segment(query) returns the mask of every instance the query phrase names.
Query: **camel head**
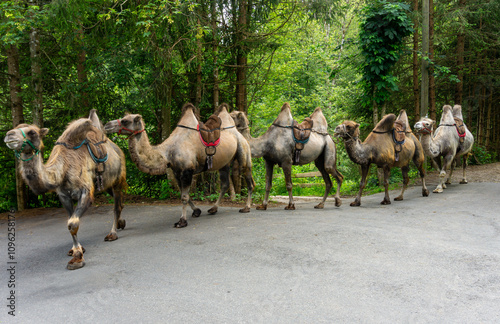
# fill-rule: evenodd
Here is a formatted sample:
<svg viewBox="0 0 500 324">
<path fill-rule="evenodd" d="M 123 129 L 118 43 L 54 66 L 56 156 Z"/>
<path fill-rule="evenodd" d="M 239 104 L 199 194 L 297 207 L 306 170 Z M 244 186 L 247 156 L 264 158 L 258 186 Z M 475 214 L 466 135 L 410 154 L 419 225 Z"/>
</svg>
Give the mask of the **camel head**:
<svg viewBox="0 0 500 324">
<path fill-rule="evenodd" d="M 422 117 L 414 126 L 415 131 L 418 133 L 424 134 L 425 135 L 430 134 L 433 132 L 434 124 L 435 126 L 435 121 L 431 119 L 426 117 Z"/>
<path fill-rule="evenodd" d="M 141 115 L 137 114 L 126 114 L 123 118 L 115 120 L 109 121 L 104 127 L 105 132 L 109 134 L 110 133 L 118 133 L 118 135 L 127 135 L 131 136 L 136 135 L 145 131 L 144 122 Z"/>
<path fill-rule="evenodd" d="M 43 150 L 43 143 L 42 139 L 45 137 L 49 130 L 46 128 L 41 129 L 35 125 L 20 124 L 15 128 L 7 132 L 4 141 L 8 147 L 16 152 L 16 157 L 20 158 L 21 153 L 37 155 L 39 151 Z"/>
<path fill-rule="evenodd" d="M 342 123 L 335 128 L 335 137 L 340 137 L 344 139 L 344 140 L 355 139 L 359 138 L 360 131 L 359 128 L 360 125 L 356 122 L 347 120 Z"/>
<path fill-rule="evenodd" d="M 241 111 L 235 111 L 237 110 L 230 112 L 230 115 L 234 121 L 236 128 L 240 131 L 248 128 L 249 124 L 248 118 L 247 117 L 245 113 Z"/>
</svg>

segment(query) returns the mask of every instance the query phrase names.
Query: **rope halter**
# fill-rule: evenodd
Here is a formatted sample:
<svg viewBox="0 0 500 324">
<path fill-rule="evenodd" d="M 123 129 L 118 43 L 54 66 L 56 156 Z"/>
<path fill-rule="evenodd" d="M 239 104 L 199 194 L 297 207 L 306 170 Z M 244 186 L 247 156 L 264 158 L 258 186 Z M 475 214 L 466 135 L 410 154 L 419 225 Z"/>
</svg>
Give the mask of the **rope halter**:
<svg viewBox="0 0 500 324">
<path fill-rule="evenodd" d="M 24 132 L 20 127 L 19 129 L 24 137 L 23 143 L 20 149 L 21 150 L 15 150 L 15 157 L 22 161 L 28 161 L 34 158 L 34 156 L 38 155 L 39 151 L 29 139 L 28 140 Z M 31 148 L 32 148 L 34 152 L 32 156 L 27 159 L 23 159 L 21 156 L 21 154 L 27 143 Z"/>
<path fill-rule="evenodd" d="M 127 137 L 127 139 L 140 133 L 145 132 L 145 129 L 139 130 L 134 130 L 127 128 L 123 126 L 122 127 L 121 120 L 119 119 L 117 119 L 117 122 L 120 127 L 118 131 L 118 135 L 122 135 L 122 131 L 127 131 L 132 133 Z"/>
</svg>

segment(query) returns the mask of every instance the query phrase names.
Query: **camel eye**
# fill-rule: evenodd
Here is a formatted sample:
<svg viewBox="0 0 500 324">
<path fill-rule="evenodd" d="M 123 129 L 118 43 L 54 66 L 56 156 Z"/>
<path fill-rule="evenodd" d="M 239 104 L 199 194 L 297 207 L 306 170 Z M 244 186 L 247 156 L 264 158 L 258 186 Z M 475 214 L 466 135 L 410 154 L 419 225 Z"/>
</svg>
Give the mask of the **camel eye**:
<svg viewBox="0 0 500 324">
<path fill-rule="evenodd" d="M 129 125 L 130 123 L 130 121 L 128 120 L 123 120 L 122 119 L 121 124 L 125 125 Z"/>
<path fill-rule="evenodd" d="M 33 136 L 36 134 L 35 131 L 31 130 L 28 132 L 28 135 Z"/>
<path fill-rule="evenodd" d="M 138 116 L 134 118 L 134 122 L 138 123 L 141 119 L 141 118 L 142 117 Z"/>
</svg>

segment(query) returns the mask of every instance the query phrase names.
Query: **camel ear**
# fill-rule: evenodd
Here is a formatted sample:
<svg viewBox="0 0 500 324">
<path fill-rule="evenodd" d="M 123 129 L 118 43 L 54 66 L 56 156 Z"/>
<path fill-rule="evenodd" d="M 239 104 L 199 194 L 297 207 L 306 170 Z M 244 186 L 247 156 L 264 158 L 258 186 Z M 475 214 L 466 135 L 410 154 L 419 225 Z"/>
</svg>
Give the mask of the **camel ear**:
<svg viewBox="0 0 500 324">
<path fill-rule="evenodd" d="M 136 123 L 140 122 L 141 118 L 141 116 L 137 116 L 134 118 L 134 122 Z"/>
<path fill-rule="evenodd" d="M 41 129 L 40 130 L 40 137 L 43 138 L 48 134 L 49 130 L 48 128 L 43 128 Z"/>
<path fill-rule="evenodd" d="M 360 124 L 359 123 L 355 123 L 355 129 L 359 128 Z"/>
</svg>

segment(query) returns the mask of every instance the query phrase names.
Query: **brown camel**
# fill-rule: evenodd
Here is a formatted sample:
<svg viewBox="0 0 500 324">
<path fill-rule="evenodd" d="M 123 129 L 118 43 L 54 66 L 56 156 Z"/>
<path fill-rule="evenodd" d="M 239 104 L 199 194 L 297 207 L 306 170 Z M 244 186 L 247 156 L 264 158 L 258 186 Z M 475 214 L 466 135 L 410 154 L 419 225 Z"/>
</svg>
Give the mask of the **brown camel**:
<svg viewBox="0 0 500 324">
<path fill-rule="evenodd" d="M 94 192 L 99 191 L 106 191 L 114 197 L 114 220 L 111 231 L 105 238 L 106 242 L 118 239 L 116 230 L 125 228 L 125 220 L 121 218 L 122 204 L 122 193 L 126 186 L 126 171 L 124 154 L 102 131 L 95 127 L 93 123 L 100 124 L 94 110 L 92 110 L 89 118 L 82 118 L 70 123 L 58 140 L 46 164 L 39 153 L 44 148 L 42 139 L 48 132 L 47 128 L 41 129 L 34 125 L 21 124 L 8 132 L 4 140 L 9 148 L 15 150 L 17 156 L 21 162 L 21 173 L 24 179 L 31 189 L 37 195 L 51 191 L 55 191 L 64 207 L 69 214 L 68 227 L 73 239 L 73 247 L 67 254 L 73 257 L 66 266 L 70 270 L 78 269 L 85 265 L 83 254 L 85 250 L 77 240 L 80 218 L 94 200 Z M 75 209 L 73 201 L 77 200 L 77 204 Z"/>
<path fill-rule="evenodd" d="M 429 192 L 425 184 L 425 172 L 423 168 L 424 156 L 422 146 L 409 129 L 406 112 L 402 110 L 398 118 L 398 122 L 404 132 L 406 138 L 404 142 L 395 140 L 394 126 L 396 121 L 396 116 L 392 114 L 387 115 L 378 123 L 374 129 L 362 143 L 359 137 L 359 124 L 352 121 L 345 121 L 335 129 L 336 136 L 343 138 L 346 150 L 351 160 L 355 163 L 361 166 L 361 176 L 360 188 L 354 202 L 349 205 L 354 206 L 360 206 L 362 192 L 366 185 L 366 180 L 369 170 L 370 165 L 373 163 L 384 170 L 384 178 L 385 196 L 381 204 L 385 205 L 391 203 L 389 196 L 388 190 L 390 170 L 393 167 L 401 167 L 403 178 L 403 187 L 399 196 L 393 200 L 398 201 L 403 200 L 403 194 L 407 187 L 409 180 L 408 174 L 410 161 L 412 160 L 418 169 L 422 182 L 422 196 L 427 197 Z"/>
<path fill-rule="evenodd" d="M 186 211 L 188 203 L 193 211 L 192 216 L 197 217 L 201 214 L 201 210 L 195 206 L 189 196 L 189 192 L 193 175 L 206 171 L 214 171 L 219 170 L 221 183 L 221 192 L 214 206 L 208 210 L 208 214 L 215 214 L 222 199 L 229 186 L 229 165 L 236 158 L 244 170 L 248 187 L 248 197 L 245 207 L 239 212 L 250 212 L 251 198 L 254 185 L 251 173 L 251 161 L 250 148 L 247 142 L 236 129 L 233 121 L 228 112 L 226 103 L 220 106 L 217 115 L 221 122 L 220 131 L 220 140 L 214 154 L 209 157 L 213 153 L 213 147 L 206 147 L 200 139 L 201 135 L 197 128 L 200 124 L 196 107 L 189 103 L 183 106 L 181 120 L 170 136 L 163 143 L 151 147 L 145 128 L 144 122 L 141 116 L 136 114 L 127 114 L 121 119 L 108 122 L 105 126 L 105 130 L 109 133 L 113 132 L 129 136 L 129 147 L 131 159 L 142 172 L 154 175 L 166 174 L 168 168 L 172 169 L 180 189 L 183 206 L 181 218 L 174 226 L 178 228 L 187 226 Z"/>
<path fill-rule="evenodd" d="M 464 124 L 462 134 L 463 141 L 460 143 L 460 129 L 456 126 L 459 121 L 463 121 L 463 119 L 460 105 L 456 105 L 452 108 L 445 104 L 439 125 L 435 131 L 433 129 L 435 121 L 423 116 L 413 127 L 422 135 L 421 139 L 425 154 L 431 158 L 434 167 L 440 171 L 440 181 L 437 187 L 432 191 L 435 193 L 441 193 L 450 182 L 454 167 L 458 158 L 462 157 L 463 161 L 463 177 L 459 184 L 467 184 L 466 173 L 467 159 L 472 149 L 474 141 L 474 137 Z M 447 179 L 445 182 L 447 170 L 451 170 Z M 458 121 L 454 118 L 460 119 Z"/>
<path fill-rule="evenodd" d="M 308 125 L 305 131 L 301 131 L 294 127 L 294 123 L 289 104 L 285 103 L 282 107 L 280 113 L 273 123 L 263 135 L 257 138 L 252 138 L 248 127 L 249 123 L 245 113 L 235 110 L 231 114 L 238 129 L 249 142 L 253 159 L 263 157 L 266 164 L 266 193 L 262 204 L 256 208 L 260 210 L 266 210 L 272 185 L 273 166 L 277 163 L 283 170 L 289 195 L 289 203 L 285 210 L 295 210 L 292 192 L 291 170 L 293 164 L 302 165 L 313 162 L 321 173 L 325 183 L 325 191 L 322 201 L 315 208 L 324 208 L 324 204 L 332 186 L 331 175 L 337 180 L 337 190 L 335 196 L 335 203 L 337 207 L 341 206 L 340 189 L 344 177 L 336 168 L 336 149 L 335 144 L 327 132 L 327 122 L 320 108 L 316 108 L 311 116 L 304 123 Z M 310 138 L 306 141 L 302 141 L 294 135 L 294 129 L 299 133 L 308 133 Z M 297 147 L 301 149 L 298 153 Z"/>
</svg>

